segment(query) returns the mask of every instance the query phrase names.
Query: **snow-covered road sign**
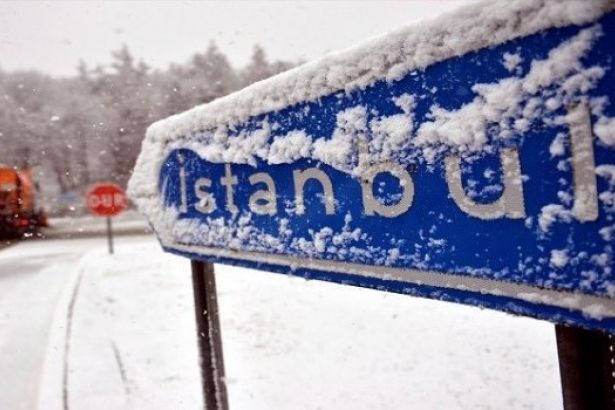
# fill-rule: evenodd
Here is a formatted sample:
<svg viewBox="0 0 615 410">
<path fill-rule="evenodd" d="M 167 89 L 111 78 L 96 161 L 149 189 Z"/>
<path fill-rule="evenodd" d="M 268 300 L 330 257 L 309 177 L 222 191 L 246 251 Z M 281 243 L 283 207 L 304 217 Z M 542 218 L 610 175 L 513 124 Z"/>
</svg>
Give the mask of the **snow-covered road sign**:
<svg viewBox="0 0 615 410">
<path fill-rule="evenodd" d="M 116 184 L 109 182 L 104 183 L 99 183 L 91 187 L 86 194 L 86 203 L 90 212 L 96 215 L 106 217 L 116 216 L 127 208 L 127 199 L 123 189 Z"/>
<path fill-rule="evenodd" d="M 477 305 L 554 321 L 615 331 L 615 279 L 614 266 L 615 224 L 615 2 L 610 1 L 490 2 L 473 5 L 428 23 L 409 27 L 256 84 L 237 93 L 157 123 L 149 129 L 129 187 L 133 199 L 148 218 L 166 250 L 196 259 L 236 264 L 293 275 Z"/>
</svg>

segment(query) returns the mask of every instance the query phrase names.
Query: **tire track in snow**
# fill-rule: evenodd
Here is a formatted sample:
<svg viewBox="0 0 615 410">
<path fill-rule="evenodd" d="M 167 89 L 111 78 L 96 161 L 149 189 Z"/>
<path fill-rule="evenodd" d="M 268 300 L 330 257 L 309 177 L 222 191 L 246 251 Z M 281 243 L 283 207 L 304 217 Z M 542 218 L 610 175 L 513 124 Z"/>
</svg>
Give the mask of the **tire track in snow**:
<svg viewBox="0 0 615 410">
<path fill-rule="evenodd" d="M 66 328 L 64 348 L 63 370 L 62 381 L 62 401 L 64 410 L 70 410 L 69 401 L 69 390 L 68 385 L 69 367 L 70 345 L 72 329 L 72 321 L 76 302 L 82 279 L 83 275 L 83 271 L 80 271 L 72 293 L 67 312 L 66 321 Z"/>
<path fill-rule="evenodd" d="M 128 400 L 130 399 L 131 391 L 124 364 L 122 360 L 120 352 L 115 342 L 111 340 L 111 345 L 116 363 L 117 364 L 125 394 Z"/>
</svg>

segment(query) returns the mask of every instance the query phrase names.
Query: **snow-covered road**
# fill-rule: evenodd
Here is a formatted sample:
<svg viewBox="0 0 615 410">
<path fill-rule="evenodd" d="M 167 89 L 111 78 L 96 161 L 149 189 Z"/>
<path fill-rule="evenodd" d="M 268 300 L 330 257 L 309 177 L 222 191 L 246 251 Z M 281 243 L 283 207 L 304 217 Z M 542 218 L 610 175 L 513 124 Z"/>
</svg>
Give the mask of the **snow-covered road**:
<svg viewBox="0 0 615 410">
<path fill-rule="evenodd" d="M 138 251 L 138 244 L 154 242 L 151 237 L 135 236 L 116 238 L 116 255 L 108 256 L 105 237 L 73 240 L 35 240 L 18 243 L 0 251 L 0 409 L 63 409 L 176 408 L 162 400 L 157 400 L 156 394 L 142 393 L 140 397 L 149 405 L 131 402 L 129 380 L 125 379 L 121 355 L 122 343 L 117 341 L 112 318 L 107 316 L 108 308 L 99 305 L 99 294 L 112 279 L 99 283 L 107 265 L 122 260 L 128 262 L 122 267 L 133 274 L 139 255 L 125 253 L 126 249 Z M 150 343 L 155 344 L 144 350 L 146 355 L 154 355 L 168 363 L 145 377 L 146 381 L 169 377 L 166 371 L 175 363 L 182 368 L 177 372 L 186 374 L 189 380 L 178 388 L 191 390 L 193 394 L 163 389 L 163 396 L 171 398 L 173 404 L 182 403 L 182 397 L 189 398 L 196 406 L 180 408 L 199 408 L 198 370 L 196 363 L 196 349 L 193 345 L 192 312 L 188 295 L 182 295 L 187 312 L 184 322 L 186 331 L 182 333 L 172 329 L 150 338 L 148 334 L 137 335 L 127 331 L 137 349 Z M 154 299 L 160 293 L 141 289 L 140 276 L 137 271 L 136 281 L 122 280 L 123 287 L 136 286 L 129 298 L 126 289 L 119 293 L 119 301 L 133 305 L 141 293 Z M 118 324 L 130 327 L 135 318 L 142 319 L 159 306 L 168 312 L 167 304 L 176 304 L 172 297 L 151 308 L 136 305 L 140 312 L 122 309 L 126 316 Z M 140 332 L 146 327 L 167 326 L 180 315 L 171 309 L 170 313 L 132 327 Z M 189 357 L 183 362 L 167 355 L 175 353 L 172 346 L 154 346 L 168 336 L 179 335 L 177 344 Z M 105 296 L 102 304 L 113 304 L 113 296 Z M 154 357 L 140 370 L 147 371 L 147 366 L 157 363 Z M 177 298 L 179 292 L 172 288 L 172 296 Z M 185 290 L 190 291 L 189 282 L 185 282 Z"/>
<path fill-rule="evenodd" d="M 552 324 L 464 306 L 217 265 L 217 276 L 230 409 L 333 409 L 559 409 L 562 405 Z M 107 256 L 105 239 L 28 241 L 0 250 L 0 409 L 200 409 L 201 405 L 189 266 L 185 259 L 162 253 L 152 236 L 118 237 L 115 256 Z M 65 327 L 71 316 L 70 333 Z"/>
<path fill-rule="evenodd" d="M 68 241 L 28 241 L 14 245 L 0 252 L 0 364 L 1 380 L 0 409 L 34 409 L 37 404 L 39 388 L 47 351 L 49 336 L 57 305 L 69 278 L 81 256 L 89 249 L 102 240 Z"/>
</svg>

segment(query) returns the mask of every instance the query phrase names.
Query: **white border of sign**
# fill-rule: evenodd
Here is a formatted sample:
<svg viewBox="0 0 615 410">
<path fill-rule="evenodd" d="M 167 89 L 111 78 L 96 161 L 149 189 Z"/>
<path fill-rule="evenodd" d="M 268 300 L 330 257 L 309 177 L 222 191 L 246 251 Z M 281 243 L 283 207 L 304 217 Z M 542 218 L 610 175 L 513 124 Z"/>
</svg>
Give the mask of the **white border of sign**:
<svg viewBox="0 0 615 410">
<path fill-rule="evenodd" d="M 579 310 L 588 313 L 593 312 L 598 318 L 615 317 L 615 300 L 603 297 L 544 289 L 539 290 L 535 287 L 524 285 L 481 278 L 456 275 L 432 271 L 422 271 L 381 266 L 375 266 L 337 261 L 312 259 L 234 250 L 181 244 L 164 244 L 166 248 L 175 250 L 181 253 L 203 254 L 216 258 L 227 258 L 267 264 L 315 270 L 326 272 L 333 272 L 403 282 L 416 285 L 423 285 L 441 288 L 475 292 L 490 295 L 515 298 L 532 303 L 546 304 L 563 308 Z"/>
</svg>

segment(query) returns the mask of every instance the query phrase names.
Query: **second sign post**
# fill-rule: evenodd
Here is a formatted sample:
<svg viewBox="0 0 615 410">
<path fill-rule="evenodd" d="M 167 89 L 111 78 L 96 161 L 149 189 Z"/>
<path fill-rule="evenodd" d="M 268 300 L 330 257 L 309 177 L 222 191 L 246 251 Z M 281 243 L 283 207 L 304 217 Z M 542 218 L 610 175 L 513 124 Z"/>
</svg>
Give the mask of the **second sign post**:
<svg viewBox="0 0 615 410">
<path fill-rule="evenodd" d="M 123 189 L 116 184 L 107 182 L 97 184 L 91 187 L 86 196 L 86 202 L 89 209 L 93 214 L 106 218 L 108 246 L 109 254 L 114 254 L 113 243 L 112 223 L 111 218 L 122 212 L 127 206 L 127 199 Z"/>
</svg>

